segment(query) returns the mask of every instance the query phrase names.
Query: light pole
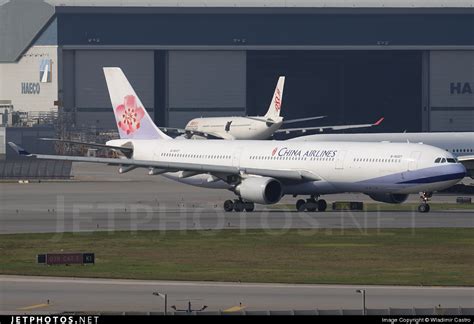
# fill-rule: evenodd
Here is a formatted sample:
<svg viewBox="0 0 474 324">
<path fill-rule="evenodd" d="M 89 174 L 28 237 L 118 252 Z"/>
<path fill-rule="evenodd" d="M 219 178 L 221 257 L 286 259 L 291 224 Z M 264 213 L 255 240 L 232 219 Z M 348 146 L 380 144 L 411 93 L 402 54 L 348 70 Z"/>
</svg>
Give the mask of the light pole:
<svg viewBox="0 0 474 324">
<path fill-rule="evenodd" d="M 167 294 L 165 294 L 157 292 L 153 292 L 153 295 L 158 296 L 164 299 L 165 304 L 164 309 L 164 315 L 167 315 Z"/>
<path fill-rule="evenodd" d="M 366 290 L 364 289 L 360 289 L 356 290 L 357 293 L 361 293 L 363 298 L 363 306 L 362 311 L 363 309 L 363 315 L 366 315 L 366 300 L 365 296 Z"/>
</svg>

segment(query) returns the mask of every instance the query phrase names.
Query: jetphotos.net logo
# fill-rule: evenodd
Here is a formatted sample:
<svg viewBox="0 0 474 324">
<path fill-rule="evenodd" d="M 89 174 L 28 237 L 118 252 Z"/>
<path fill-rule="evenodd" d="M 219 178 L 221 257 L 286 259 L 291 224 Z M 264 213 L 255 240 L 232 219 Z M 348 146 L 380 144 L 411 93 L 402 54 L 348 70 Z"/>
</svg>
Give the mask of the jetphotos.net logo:
<svg viewBox="0 0 474 324">
<path fill-rule="evenodd" d="M 292 157 L 315 158 L 332 158 L 336 156 L 338 150 L 321 150 L 317 149 L 307 150 L 293 149 L 286 147 L 281 148 L 275 147 L 271 153 L 272 156 L 287 157 Z"/>
</svg>

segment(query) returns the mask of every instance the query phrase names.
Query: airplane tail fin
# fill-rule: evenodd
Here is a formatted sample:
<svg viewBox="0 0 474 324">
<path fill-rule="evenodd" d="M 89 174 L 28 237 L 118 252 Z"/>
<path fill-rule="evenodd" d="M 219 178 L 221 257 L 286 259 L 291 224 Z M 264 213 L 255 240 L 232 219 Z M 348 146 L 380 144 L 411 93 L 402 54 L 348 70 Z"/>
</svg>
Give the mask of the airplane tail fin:
<svg viewBox="0 0 474 324">
<path fill-rule="evenodd" d="M 284 88 L 285 78 L 284 76 L 280 76 L 271 102 L 268 110 L 264 117 L 266 117 L 270 119 L 279 117 L 282 103 L 283 93 Z"/>
<path fill-rule="evenodd" d="M 118 129 L 121 139 L 171 139 L 156 126 L 151 118 L 121 69 L 116 67 L 105 67 L 103 69 Z"/>
</svg>

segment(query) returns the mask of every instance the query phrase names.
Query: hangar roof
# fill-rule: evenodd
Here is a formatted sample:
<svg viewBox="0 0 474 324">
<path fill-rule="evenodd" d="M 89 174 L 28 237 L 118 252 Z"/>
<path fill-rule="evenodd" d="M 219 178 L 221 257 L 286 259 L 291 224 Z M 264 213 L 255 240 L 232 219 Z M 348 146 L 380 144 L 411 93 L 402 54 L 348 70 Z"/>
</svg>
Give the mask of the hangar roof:
<svg viewBox="0 0 474 324">
<path fill-rule="evenodd" d="M 303 7 L 326 8 L 352 8 L 356 7 L 365 8 L 443 8 L 465 8 L 474 7 L 474 2 L 471 0 L 125 0 L 46 0 L 44 1 L 54 6 L 84 6 L 99 7 L 103 6 L 110 7 L 207 7 Z M 0 5 L 7 2 L 17 0 L 0 0 Z"/>
<path fill-rule="evenodd" d="M 150 7 L 155 12 L 169 13 L 180 12 L 205 13 L 209 12 L 218 13 L 226 12 L 239 13 L 257 12 L 264 13 L 285 13 L 290 11 L 294 13 L 325 12 L 332 13 L 336 12 L 357 13 L 364 11 L 376 13 L 381 12 L 386 13 L 409 12 L 472 14 L 474 10 L 474 0 L 468 0 L 41 0 L 0 0 L 0 62 L 16 62 L 24 52 L 46 29 L 56 17 L 62 14 L 83 12 L 88 13 L 127 13 L 132 10 L 136 13 L 151 12 Z"/>
</svg>

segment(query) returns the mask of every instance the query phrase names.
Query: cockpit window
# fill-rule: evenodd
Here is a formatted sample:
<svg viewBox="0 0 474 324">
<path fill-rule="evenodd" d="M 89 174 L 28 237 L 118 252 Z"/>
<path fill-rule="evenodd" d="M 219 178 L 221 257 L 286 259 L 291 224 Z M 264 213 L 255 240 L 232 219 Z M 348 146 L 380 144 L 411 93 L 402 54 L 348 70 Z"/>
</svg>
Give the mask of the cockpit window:
<svg viewBox="0 0 474 324">
<path fill-rule="evenodd" d="M 456 159 L 452 158 L 447 158 L 447 162 L 450 163 L 456 163 Z"/>
<path fill-rule="evenodd" d="M 441 159 L 442 158 L 436 158 L 435 162 L 433 163 L 440 163 Z"/>
<path fill-rule="evenodd" d="M 446 158 L 442 158 L 441 162 L 439 163 L 446 163 Z"/>
</svg>

